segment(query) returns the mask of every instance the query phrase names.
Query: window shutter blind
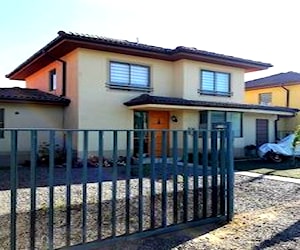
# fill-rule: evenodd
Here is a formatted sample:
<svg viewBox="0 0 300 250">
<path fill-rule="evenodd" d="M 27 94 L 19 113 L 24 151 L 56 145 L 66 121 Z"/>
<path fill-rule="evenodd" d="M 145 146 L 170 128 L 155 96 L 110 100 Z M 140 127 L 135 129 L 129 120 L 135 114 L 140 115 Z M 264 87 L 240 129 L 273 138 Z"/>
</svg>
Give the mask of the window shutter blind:
<svg viewBox="0 0 300 250">
<path fill-rule="evenodd" d="M 215 73 L 216 81 L 215 79 L 216 83 L 216 90 L 217 92 L 221 92 L 228 93 L 229 91 L 229 78 L 228 74 L 220 73 Z"/>
<path fill-rule="evenodd" d="M 203 71 L 202 72 L 202 90 L 209 91 L 214 91 L 214 74 L 213 72 Z"/>
<path fill-rule="evenodd" d="M 146 67 L 136 65 L 132 65 L 131 68 L 130 74 L 131 82 L 132 85 L 144 86 L 148 86 L 148 74 L 149 69 Z"/>
<path fill-rule="evenodd" d="M 129 65 L 121 63 L 111 62 L 110 65 L 110 81 L 113 83 L 124 85 L 125 85 L 129 84 L 130 80 L 129 75 Z"/>
</svg>

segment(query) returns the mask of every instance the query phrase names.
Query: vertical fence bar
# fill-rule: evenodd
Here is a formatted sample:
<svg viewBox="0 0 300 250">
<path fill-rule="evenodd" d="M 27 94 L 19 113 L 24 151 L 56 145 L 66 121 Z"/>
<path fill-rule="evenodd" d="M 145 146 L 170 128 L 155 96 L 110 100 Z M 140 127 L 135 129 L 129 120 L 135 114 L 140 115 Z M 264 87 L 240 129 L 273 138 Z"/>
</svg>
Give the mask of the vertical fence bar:
<svg viewBox="0 0 300 250">
<path fill-rule="evenodd" d="M 115 237 L 116 235 L 116 208 L 117 190 L 117 156 L 118 138 L 118 131 L 114 130 L 116 131 L 113 131 L 113 167 L 112 186 L 112 216 L 111 220 L 112 226 L 112 237 Z"/>
<path fill-rule="evenodd" d="M 234 170 L 233 151 L 233 134 L 232 127 L 231 123 L 227 123 L 227 172 L 227 221 L 231 221 L 233 217 L 234 211 Z"/>
<path fill-rule="evenodd" d="M 131 131 L 126 131 L 126 173 L 126 195 L 125 193 L 126 198 L 125 211 L 126 215 L 125 216 L 126 234 L 129 234 L 130 232 L 130 187 L 131 169 Z"/>
<path fill-rule="evenodd" d="M 66 186 L 66 245 L 70 247 L 71 229 L 71 186 L 72 178 L 71 174 L 72 168 L 72 131 L 67 131 L 66 138 Z"/>
<path fill-rule="evenodd" d="M 202 199 L 203 205 L 203 218 L 205 218 L 207 217 L 208 199 L 208 132 L 209 131 L 205 130 L 203 131 L 202 132 L 202 138 L 203 156 L 202 162 L 203 168 L 203 201 Z"/>
<path fill-rule="evenodd" d="M 85 243 L 86 241 L 86 229 L 87 201 L 87 168 L 88 162 L 87 164 L 88 156 L 88 132 L 89 131 L 85 130 L 83 132 L 83 168 L 82 187 L 82 231 L 82 242 Z"/>
<path fill-rule="evenodd" d="M 226 158 L 225 143 L 225 137 L 226 135 L 224 130 L 223 128 L 220 132 L 220 213 L 221 215 L 225 215 L 225 203 L 226 205 L 225 196 L 225 167 L 226 161 L 225 163 Z"/>
<path fill-rule="evenodd" d="M 35 249 L 35 241 L 36 221 L 36 176 L 37 148 L 37 132 L 36 130 L 32 130 L 30 131 L 31 135 L 31 147 L 30 168 L 30 191 L 31 195 L 30 210 L 30 249 Z"/>
<path fill-rule="evenodd" d="M 150 217 L 151 217 L 150 222 L 151 226 L 150 224 L 151 229 L 154 229 L 155 227 L 155 181 L 156 177 L 155 168 L 155 156 L 156 158 L 155 149 L 156 142 L 155 139 L 155 131 L 151 131 L 150 134 L 150 145 L 151 151 L 150 149 L 151 157 L 151 180 L 151 197 L 150 204 L 151 202 L 150 209 Z"/>
<path fill-rule="evenodd" d="M 187 222 L 188 218 L 188 136 L 187 131 L 183 131 L 183 179 L 184 183 L 183 192 L 183 221 L 186 222 Z"/>
<path fill-rule="evenodd" d="M 162 227 L 166 227 L 167 225 L 167 182 L 166 184 L 167 178 L 167 131 L 164 130 L 160 133 L 162 133 L 162 173 Z"/>
<path fill-rule="evenodd" d="M 200 131 L 196 130 L 194 131 L 193 132 L 193 199 L 193 212 L 194 216 L 193 219 L 196 220 L 199 218 L 199 169 L 199 155 L 198 146 L 199 148 L 198 142 L 199 132 Z"/>
<path fill-rule="evenodd" d="M 12 129 L 11 134 L 11 140 L 10 171 L 10 179 L 11 199 L 11 204 L 10 225 L 10 236 L 11 250 L 15 250 L 16 248 L 16 221 L 17 215 L 16 211 L 17 203 L 17 187 L 18 183 L 17 180 L 18 176 L 17 169 L 17 153 L 18 135 L 18 131 Z"/>
<path fill-rule="evenodd" d="M 173 223 L 176 224 L 177 224 L 178 220 L 178 179 L 177 181 L 178 173 L 178 150 L 178 131 L 173 131 L 172 134 L 173 143 L 172 147 L 173 165 Z"/>
<path fill-rule="evenodd" d="M 139 147 L 138 152 L 139 160 L 138 165 L 139 169 L 138 174 L 139 183 L 138 181 L 139 189 L 138 200 L 139 206 L 138 204 L 139 209 L 138 214 L 139 219 L 138 220 L 138 228 L 139 232 L 142 232 L 143 230 L 143 155 L 144 133 L 143 131 L 139 131 Z"/>
<path fill-rule="evenodd" d="M 55 131 L 50 129 L 49 134 L 49 177 L 48 181 L 49 189 L 49 203 L 48 224 L 48 248 L 49 250 L 53 250 L 53 246 L 54 244 L 53 239 L 54 234 L 53 236 L 54 231 L 53 229 L 54 221 L 54 164 L 55 164 L 54 160 L 55 152 L 54 154 L 55 146 Z"/>
<path fill-rule="evenodd" d="M 102 184 L 103 178 L 102 180 L 103 163 L 104 159 L 103 158 L 103 131 L 99 131 L 98 134 L 98 155 L 99 159 L 98 176 L 98 212 L 97 221 L 98 229 L 97 227 L 98 234 L 98 238 L 101 239 L 102 237 Z"/>
<path fill-rule="evenodd" d="M 211 139 L 212 165 L 212 210 L 212 216 L 217 216 L 218 208 L 218 140 L 218 131 L 214 129 L 214 130 L 211 131 Z"/>
</svg>

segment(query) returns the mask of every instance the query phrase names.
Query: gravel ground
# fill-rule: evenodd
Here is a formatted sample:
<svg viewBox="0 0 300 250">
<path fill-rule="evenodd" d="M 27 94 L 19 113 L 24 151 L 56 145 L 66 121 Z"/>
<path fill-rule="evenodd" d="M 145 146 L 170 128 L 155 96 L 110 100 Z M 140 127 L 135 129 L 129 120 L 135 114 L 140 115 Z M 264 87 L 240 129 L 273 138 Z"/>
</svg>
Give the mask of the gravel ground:
<svg viewBox="0 0 300 250">
<path fill-rule="evenodd" d="M 236 175 L 235 190 L 235 215 L 232 222 L 223 226 L 213 225 L 203 226 L 168 234 L 143 239 L 136 241 L 128 241 L 125 248 L 125 244 L 112 246 L 104 249 L 127 249 L 131 250 L 140 249 L 146 250 L 155 249 L 209 249 L 213 250 L 230 249 L 270 249 L 279 250 L 288 249 L 292 250 L 300 249 L 300 185 L 291 183 L 260 178 L 256 178 L 240 175 Z"/>
<path fill-rule="evenodd" d="M 300 184 L 291 183 L 260 178 L 236 175 L 235 190 L 235 216 L 232 222 L 224 226 L 212 225 L 203 226 L 177 232 L 139 240 L 128 241 L 101 249 L 127 249 L 131 250 L 140 249 L 300 249 Z M 9 234 L 6 220 L 9 220 L 9 209 L 10 201 L 9 191 L 5 185 L 0 193 L 1 203 L 0 222 L 0 249 L 9 249 L 4 244 L 5 239 Z M 55 187 L 57 198 L 54 203 L 58 207 L 62 207 L 62 209 L 57 211 L 55 223 L 56 230 L 59 242 L 59 237 L 64 236 L 65 226 L 65 221 L 59 219 L 65 216 L 65 200 L 62 195 L 66 192 L 64 186 Z M 48 192 L 47 187 L 40 187 L 37 191 L 38 207 L 39 211 L 37 215 L 39 234 L 48 229 L 44 219 L 47 215 L 47 202 Z M 24 185 L 25 188 L 19 189 L 20 194 L 18 198 L 18 212 L 23 216 L 19 216 L 20 220 L 29 223 L 29 217 L 30 205 L 28 185 Z M 76 185 L 71 190 L 76 194 L 72 201 L 74 205 L 72 209 L 73 226 L 78 232 L 79 236 L 81 232 L 80 225 L 80 206 L 81 200 L 77 198 L 82 196 L 82 189 Z M 95 183 L 88 186 L 88 194 L 97 193 L 97 188 Z M 91 232 L 95 231 L 93 218 L 88 215 L 88 225 L 91 229 Z M 22 223 L 16 228 L 28 236 L 28 228 L 23 228 Z M 89 204 L 95 204 L 97 200 L 92 196 L 88 197 Z M 23 248 L 22 243 L 18 249 L 27 249 L 28 242 L 24 242 Z M 72 240 L 80 242 L 81 238 L 74 235 Z M 118 185 L 118 191 L 124 186 L 123 180 Z M 134 180 L 132 183 L 132 190 L 136 189 L 137 184 Z M 107 187 L 108 193 L 103 195 L 111 196 L 111 188 Z M 111 204 L 104 202 L 103 208 L 109 208 Z M 91 211 L 97 213 L 97 207 L 91 206 Z M 94 235 L 89 235 L 88 239 L 93 240 Z M 161 186 L 158 180 L 157 185 L 158 190 Z M 106 226 L 110 229 L 110 222 Z M 57 247 L 64 246 L 59 243 Z M 45 249 L 42 247 L 37 247 L 37 249 Z M 172 206 L 167 208 L 172 211 Z M 105 185 L 110 185 L 108 181 Z M 120 202 L 120 206 L 125 205 Z"/>
</svg>

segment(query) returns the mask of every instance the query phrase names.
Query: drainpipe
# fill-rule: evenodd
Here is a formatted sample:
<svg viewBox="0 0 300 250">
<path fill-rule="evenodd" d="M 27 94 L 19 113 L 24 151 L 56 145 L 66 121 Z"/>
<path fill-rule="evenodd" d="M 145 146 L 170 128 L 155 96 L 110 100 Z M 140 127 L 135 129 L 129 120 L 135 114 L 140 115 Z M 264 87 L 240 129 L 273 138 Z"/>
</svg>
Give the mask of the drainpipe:
<svg viewBox="0 0 300 250">
<path fill-rule="evenodd" d="M 286 92 L 286 107 L 289 107 L 290 94 L 290 90 L 285 87 L 286 86 L 281 85 L 281 86 Z"/>
<path fill-rule="evenodd" d="M 44 54 L 62 63 L 62 84 L 61 95 L 60 95 L 61 97 L 66 96 L 66 86 L 67 74 L 66 76 L 67 65 L 66 61 L 65 61 L 50 54 L 46 51 L 42 51 Z"/>
<path fill-rule="evenodd" d="M 278 122 L 280 118 L 280 115 L 277 115 L 277 118 L 274 122 L 275 136 L 275 140 L 278 141 L 279 140 L 278 131 Z"/>
<path fill-rule="evenodd" d="M 66 83 L 67 77 L 66 73 L 67 65 L 66 61 L 65 61 L 50 54 L 47 51 L 43 50 L 42 53 L 51 58 L 62 63 L 62 82 L 61 97 L 65 97 L 66 95 Z M 65 110 L 66 108 L 64 107 L 62 120 L 63 124 L 62 125 L 64 129 L 65 127 Z M 66 147 L 66 140 L 65 135 L 64 133 L 63 140 L 63 148 L 65 151 Z"/>
</svg>

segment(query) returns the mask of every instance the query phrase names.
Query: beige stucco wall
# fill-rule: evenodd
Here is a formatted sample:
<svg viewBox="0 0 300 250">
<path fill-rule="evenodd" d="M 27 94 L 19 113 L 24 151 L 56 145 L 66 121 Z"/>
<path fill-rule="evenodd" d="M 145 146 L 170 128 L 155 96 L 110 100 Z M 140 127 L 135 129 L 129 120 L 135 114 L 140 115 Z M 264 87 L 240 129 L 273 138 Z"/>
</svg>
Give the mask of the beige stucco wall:
<svg viewBox="0 0 300 250">
<path fill-rule="evenodd" d="M 268 119 L 269 121 L 269 142 L 275 142 L 275 128 L 274 126 L 276 118 L 277 120 L 277 115 L 273 115 L 259 114 L 246 113 L 244 116 L 243 126 L 244 130 L 243 129 L 244 137 L 244 145 L 256 144 L 256 136 L 255 138 L 256 130 L 256 119 Z"/>
<path fill-rule="evenodd" d="M 64 128 L 69 129 L 77 129 L 79 128 L 78 121 L 78 107 L 79 103 L 78 96 L 79 98 L 78 79 L 78 50 L 76 50 L 64 57 L 63 60 L 66 61 L 67 65 L 66 93 L 66 97 L 70 99 L 71 100 L 70 104 L 66 107 L 65 106 L 64 121 Z M 59 81 L 61 80 L 60 78 Z"/>
<path fill-rule="evenodd" d="M 175 62 L 169 62 L 158 60 L 117 54 L 106 52 L 98 52 L 85 49 L 80 49 L 77 54 L 78 64 L 78 127 L 86 129 L 133 129 L 133 110 L 128 109 L 123 103 L 143 93 L 141 92 L 111 89 L 106 86 L 109 80 L 109 60 L 140 64 L 150 66 L 151 70 L 151 86 L 153 89 L 152 95 L 182 97 L 188 99 L 212 101 L 225 102 L 233 102 L 240 103 L 244 101 L 244 70 L 225 66 L 221 66 L 187 60 L 182 60 Z M 230 97 L 222 97 L 199 95 L 198 91 L 200 84 L 200 69 L 231 73 L 231 90 L 234 94 Z M 235 152 L 236 156 L 242 156 L 244 153 L 244 146 L 250 144 L 255 144 L 255 118 L 267 117 L 263 115 L 246 115 L 244 117 L 244 138 L 235 138 Z M 199 111 L 183 110 L 185 111 L 172 111 L 170 115 L 175 114 L 178 119 L 177 123 L 170 122 L 170 129 L 179 129 L 198 128 L 199 124 Z M 109 151 L 112 149 L 113 143 L 112 133 L 107 133 L 104 139 L 105 149 Z M 126 145 L 125 134 L 120 133 L 118 137 L 118 148 L 125 151 Z M 98 143 L 97 135 L 89 137 L 89 150 L 97 149 Z M 274 136 L 273 127 L 276 116 L 268 116 L 270 119 L 270 139 L 272 140 Z M 80 135 L 78 142 L 78 149 L 81 150 L 83 146 L 83 139 Z M 189 146 L 193 145 L 190 137 L 188 142 Z M 179 138 L 178 143 L 182 145 L 182 138 Z M 172 145 L 172 139 L 169 144 Z"/>
<path fill-rule="evenodd" d="M 78 54 L 78 90 L 79 94 L 78 105 L 78 127 L 82 129 L 133 129 L 133 111 L 129 109 L 123 103 L 143 93 L 144 92 L 111 89 L 107 86 L 109 79 L 109 61 L 118 61 L 146 65 L 151 67 L 151 86 L 154 90 L 153 94 L 157 95 L 168 96 L 172 90 L 173 74 L 172 63 L 160 60 L 148 59 L 138 57 L 121 55 L 113 53 L 102 52 L 98 52 L 90 50 L 81 49 Z M 112 138 L 110 134 L 105 137 L 107 151 L 112 149 Z M 119 148 L 125 150 L 126 142 L 120 135 L 119 142 Z M 97 147 L 97 140 L 91 140 L 91 148 Z"/>
<path fill-rule="evenodd" d="M 63 107 L 47 105 L 33 104 L 5 103 L 1 103 L 0 108 L 4 108 L 4 125 L 6 129 L 13 128 L 17 128 L 28 129 L 32 128 L 45 129 L 61 129 L 63 126 Z M 30 141 L 31 136 L 29 131 L 19 131 L 18 134 L 18 154 L 19 162 L 29 159 L 30 151 L 31 146 Z M 9 165 L 9 158 L 11 147 L 11 133 L 7 130 L 4 135 L 4 138 L 0 138 L 1 151 L 0 154 L 0 166 Z M 49 142 L 49 132 L 44 132 L 40 131 L 38 134 L 37 142 L 39 146 L 44 142 Z M 56 138 L 56 143 L 61 144 L 63 143 L 62 134 L 58 132 Z"/>
<path fill-rule="evenodd" d="M 84 49 L 80 49 L 78 53 L 78 74 L 79 110 L 78 122 L 80 128 L 122 129 L 126 128 L 130 130 L 133 126 L 133 112 L 123 105 L 123 103 L 143 93 L 141 92 L 111 89 L 106 86 L 109 80 L 109 61 L 118 61 L 138 64 L 150 66 L 151 70 L 151 86 L 153 89 L 152 95 L 183 97 L 188 99 L 214 101 L 226 101 L 239 102 L 244 99 L 243 92 L 243 78 L 244 70 L 229 67 L 213 65 L 208 63 L 195 62 L 188 60 L 181 60 L 175 63 L 166 61 L 118 54 L 106 52 L 101 52 Z M 232 90 L 235 94 L 231 97 L 220 97 L 199 95 L 198 91 L 200 83 L 200 69 L 214 70 L 216 71 L 227 72 L 231 74 L 231 84 Z"/>
<path fill-rule="evenodd" d="M 223 66 L 200 62 L 197 62 L 189 60 L 184 60 L 183 67 L 184 73 L 183 71 L 184 81 L 183 98 L 195 100 L 211 101 L 218 102 L 231 102 L 242 103 L 244 100 L 244 70 L 231 67 Z M 200 95 L 197 90 L 200 89 L 200 81 L 201 73 L 200 75 L 201 70 L 207 70 L 228 73 L 232 76 L 230 77 L 231 83 L 231 92 L 234 94 L 230 97 L 218 96 L 204 95 Z"/>
</svg>

